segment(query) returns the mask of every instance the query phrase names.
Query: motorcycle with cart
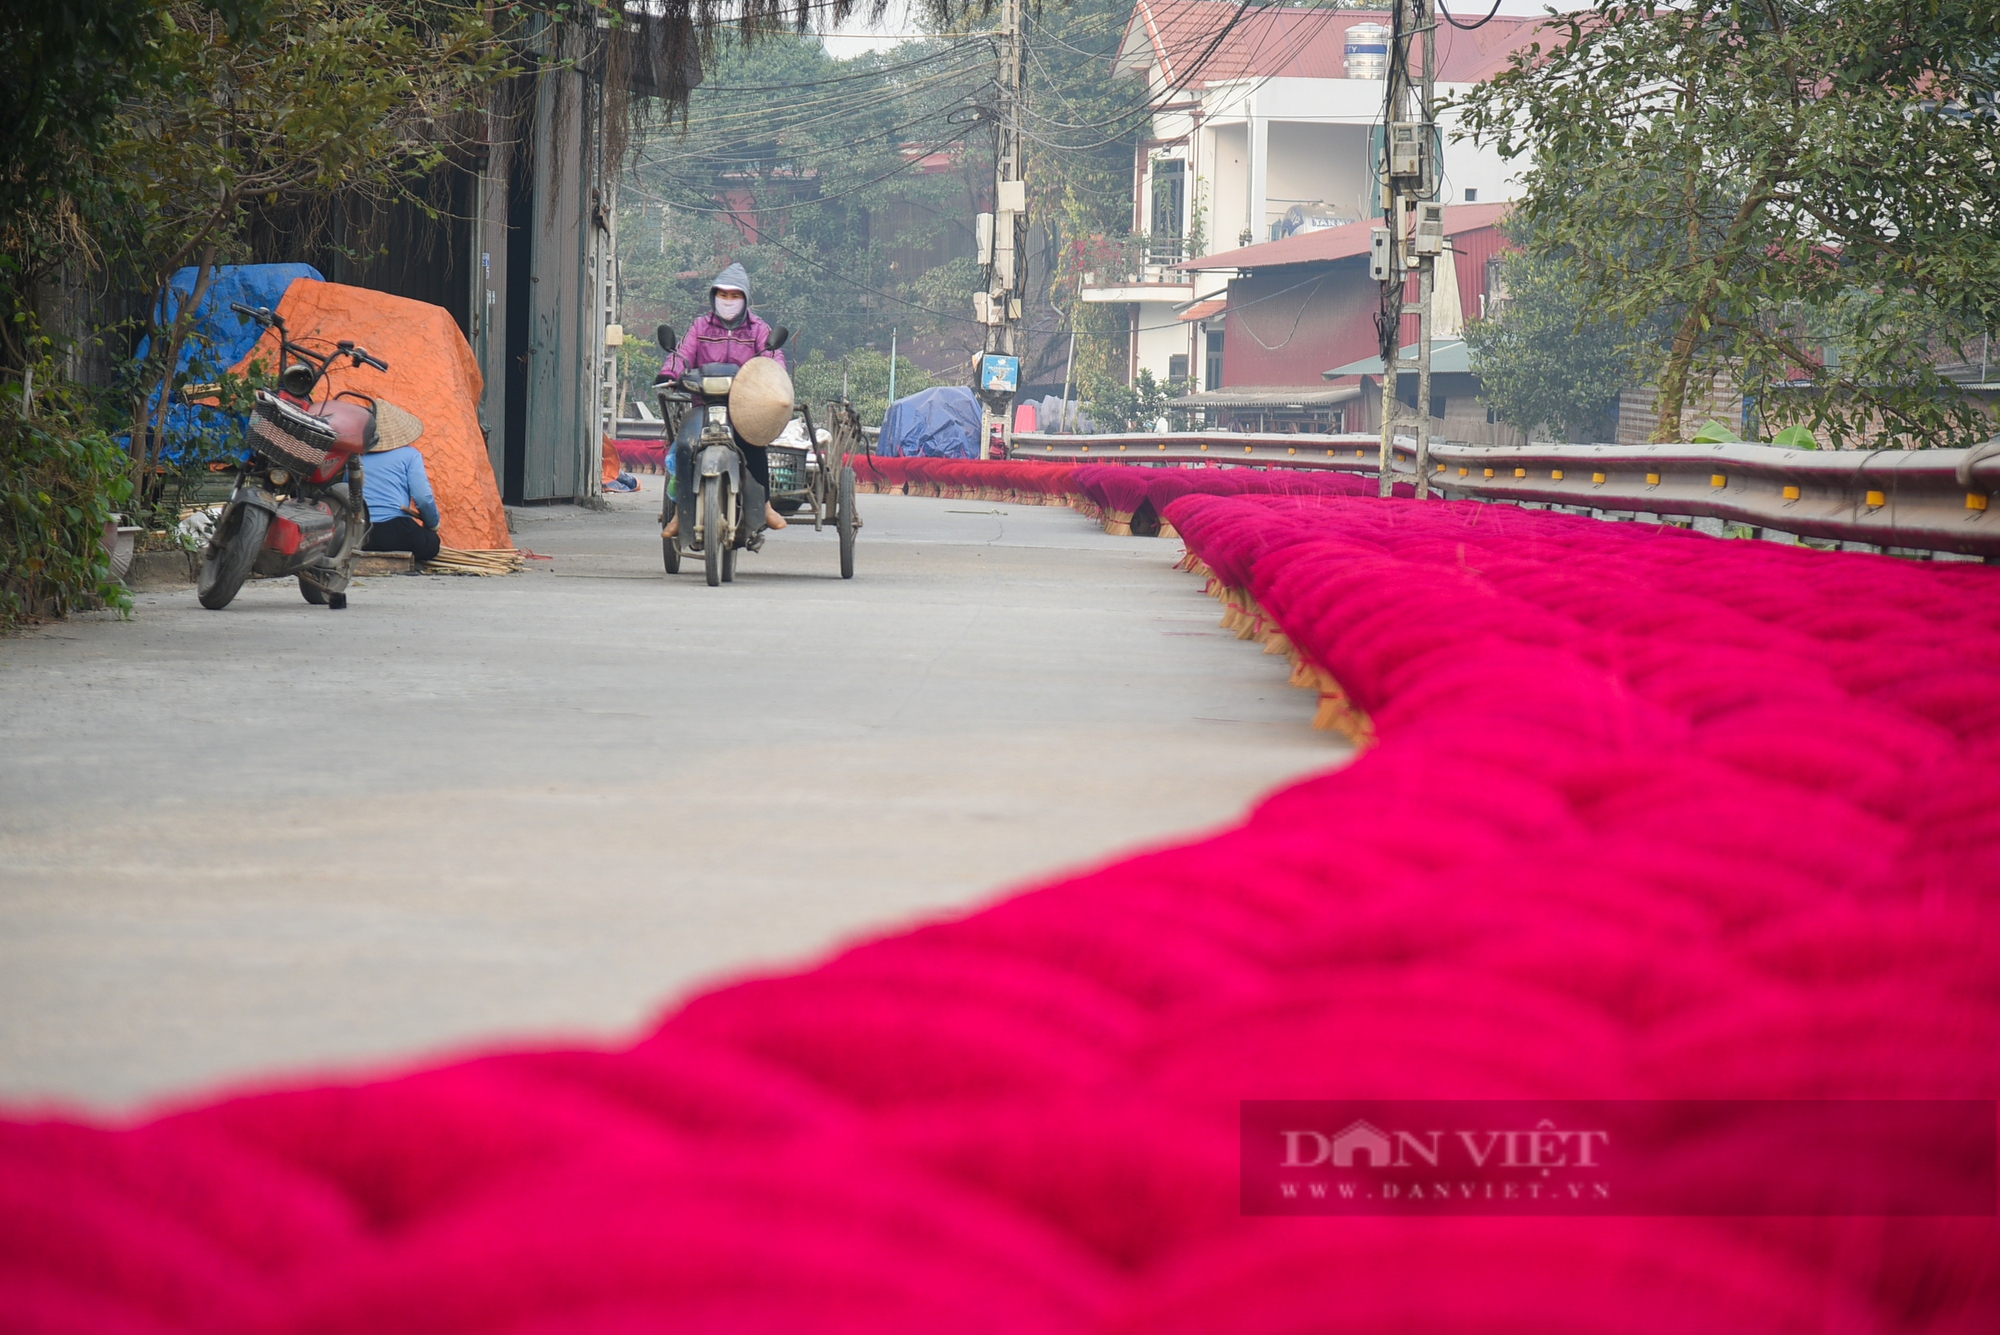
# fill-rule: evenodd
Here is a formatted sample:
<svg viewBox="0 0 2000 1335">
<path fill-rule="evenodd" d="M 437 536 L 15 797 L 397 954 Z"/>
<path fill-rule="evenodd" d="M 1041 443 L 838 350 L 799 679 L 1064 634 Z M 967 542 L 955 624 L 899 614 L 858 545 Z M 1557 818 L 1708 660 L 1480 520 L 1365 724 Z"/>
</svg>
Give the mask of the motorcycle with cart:
<svg viewBox="0 0 2000 1335">
<path fill-rule="evenodd" d="M 350 341 L 339 341 L 330 352 L 314 351 L 293 340 L 282 317 L 267 308 L 230 303 L 233 312 L 279 334 L 281 372 L 276 390 L 257 389 L 247 432 L 251 455 L 239 466 L 230 498 L 213 526 L 204 552 L 197 588 L 200 603 L 213 611 L 226 608 L 252 574 L 268 577 L 295 575 L 306 602 L 344 610 L 354 557 L 366 540 L 369 525 L 360 456 L 377 443 L 377 403 L 351 390 L 313 402 L 329 370 L 343 359 L 386 372 L 388 364 Z"/>
<path fill-rule="evenodd" d="M 831 524 L 838 534 L 841 578 L 854 577 L 856 479 L 845 452 L 859 443 L 859 431 L 816 429 L 809 406 L 794 406 L 789 379 L 776 363 L 760 357 L 742 366 L 721 362 L 690 368 L 681 376 L 655 382 L 670 454 L 698 394 L 702 400 L 699 433 L 691 440 L 688 495 L 665 497 L 660 520 L 663 530 L 679 512 L 683 520 L 676 535 L 662 537 L 665 572 L 678 574 L 684 555 L 700 554 L 709 587 L 734 581 L 737 552 L 762 548 L 766 501 L 782 513 L 809 512 L 816 532 Z M 766 448 L 772 485 L 768 490 L 750 473 L 742 446 L 744 441 Z M 782 423 L 802 414 L 804 438 L 791 448 L 780 433 Z M 672 354 L 679 340 L 670 326 L 660 325 L 656 335 L 662 350 Z M 732 420 L 732 395 L 753 394 L 755 404 Z M 788 340 L 789 330 L 778 328 L 767 345 L 775 351 Z M 772 394 L 783 393 L 774 414 Z M 669 480 L 684 471 L 668 468 Z"/>
</svg>

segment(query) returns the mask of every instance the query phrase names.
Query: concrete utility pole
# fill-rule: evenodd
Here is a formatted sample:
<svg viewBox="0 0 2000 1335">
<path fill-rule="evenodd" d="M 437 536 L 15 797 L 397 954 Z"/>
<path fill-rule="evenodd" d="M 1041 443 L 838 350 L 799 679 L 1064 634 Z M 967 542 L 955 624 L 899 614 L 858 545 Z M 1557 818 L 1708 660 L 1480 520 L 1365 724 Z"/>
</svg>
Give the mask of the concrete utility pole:
<svg viewBox="0 0 2000 1335">
<path fill-rule="evenodd" d="M 1416 496 L 1428 495 L 1433 298 L 1436 262 L 1445 244 L 1439 192 L 1441 146 L 1435 129 L 1435 67 L 1437 19 L 1432 0 L 1396 0 L 1387 73 L 1383 157 L 1377 166 L 1385 227 L 1377 229 L 1371 253 L 1371 272 L 1384 285 L 1378 323 L 1384 364 L 1380 469 L 1380 496 L 1392 495 L 1395 436 L 1399 425 L 1410 427 L 1416 439 Z M 1401 342 L 1402 316 L 1417 316 L 1418 336 L 1414 361 L 1403 360 Z M 1400 375 L 1415 374 L 1418 404 L 1413 412 L 1402 407 L 1397 391 Z M 1406 282 L 1413 270 L 1417 281 L 1416 301 L 1404 301 Z M 1412 69 L 1419 43 L 1422 62 Z"/>
<path fill-rule="evenodd" d="M 1002 0 L 997 40 L 999 60 L 997 87 L 995 213 L 979 218 L 978 247 L 986 278 L 986 290 L 975 295 L 975 315 L 986 327 L 984 353 L 1020 358 L 1025 350 L 1021 332 L 1026 281 L 1027 220 L 1022 137 L 1022 0 Z M 987 457 L 993 419 L 998 415 L 1004 435 L 1010 435 L 1012 390 L 1003 393 L 986 385 L 983 359 L 977 385 L 983 405 L 980 456 Z"/>
</svg>

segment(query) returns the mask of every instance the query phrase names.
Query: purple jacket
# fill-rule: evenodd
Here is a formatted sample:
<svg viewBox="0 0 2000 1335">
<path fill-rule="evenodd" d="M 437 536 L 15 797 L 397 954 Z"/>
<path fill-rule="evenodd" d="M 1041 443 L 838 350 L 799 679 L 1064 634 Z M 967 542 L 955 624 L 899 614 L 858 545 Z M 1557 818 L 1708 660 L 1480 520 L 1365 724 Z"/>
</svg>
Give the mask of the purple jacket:
<svg viewBox="0 0 2000 1335">
<path fill-rule="evenodd" d="M 688 369 L 715 363 L 744 364 L 758 356 L 769 356 L 789 370 L 783 351 L 767 349 L 772 328 L 753 312 L 733 330 L 710 311 L 695 319 L 678 346 L 662 366 L 661 374 L 677 378 Z"/>
</svg>

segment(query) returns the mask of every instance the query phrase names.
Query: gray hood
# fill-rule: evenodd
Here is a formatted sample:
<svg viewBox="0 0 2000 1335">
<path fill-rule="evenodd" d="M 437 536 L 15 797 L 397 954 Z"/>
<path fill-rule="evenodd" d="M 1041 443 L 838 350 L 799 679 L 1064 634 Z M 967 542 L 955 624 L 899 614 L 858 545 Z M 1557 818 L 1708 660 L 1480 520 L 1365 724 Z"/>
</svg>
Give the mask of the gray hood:
<svg viewBox="0 0 2000 1335">
<path fill-rule="evenodd" d="M 739 262 L 730 262 L 717 276 L 711 284 L 710 290 L 711 298 L 715 288 L 724 286 L 736 288 L 743 291 L 746 298 L 746 309 L 752 304 L 750 289 L 744 267 Z"/>
</svg>

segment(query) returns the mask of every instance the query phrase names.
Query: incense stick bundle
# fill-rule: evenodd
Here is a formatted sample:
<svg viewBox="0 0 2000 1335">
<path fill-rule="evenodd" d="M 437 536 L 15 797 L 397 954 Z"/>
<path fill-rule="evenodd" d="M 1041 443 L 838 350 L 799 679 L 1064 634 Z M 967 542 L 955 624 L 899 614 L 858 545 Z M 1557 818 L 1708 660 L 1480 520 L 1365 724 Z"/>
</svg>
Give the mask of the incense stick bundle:
<svg viewBox="0 0 2000 1335">
<path fill-rule="evenodd" d="M 466 550 L 444 547 L 427 565 L 430 569 L 453 573 L 480 575 L 499 575 L 515 573 L 525 568 L 525 563 L 514 549 Z"/>
</svg>

